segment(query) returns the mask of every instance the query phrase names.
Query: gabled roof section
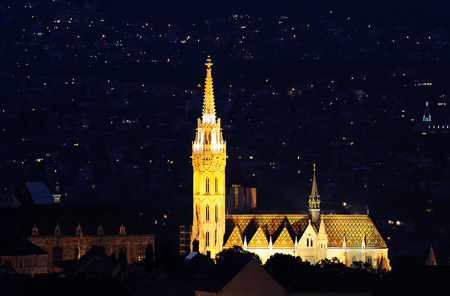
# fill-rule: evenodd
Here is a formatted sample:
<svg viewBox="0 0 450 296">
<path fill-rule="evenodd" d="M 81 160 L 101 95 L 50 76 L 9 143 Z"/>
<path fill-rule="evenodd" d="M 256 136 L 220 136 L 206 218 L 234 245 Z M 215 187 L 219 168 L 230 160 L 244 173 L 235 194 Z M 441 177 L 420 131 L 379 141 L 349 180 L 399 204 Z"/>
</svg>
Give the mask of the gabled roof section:
<svg viewBox="0 0 450 296">
<path fill-rule="evenodd" d="M 260 225 L 248 244 L 248 247 L 255 247 L 264 246 L 268 246 L 269 243 L 266 235 Z"/>
<path fill-rule="evenodd" d="M 242 239 L 246 237 L 248 242 L 255 234 L 259 227 L 269 236 L 272 236 L 272 241 L 275 242 L 285 227 L 292 240 L 296 236 L 300 237 L 308 225 L 309 215 L 292 215 L 270 214 L 254 214 L 250 215 L 246 214 L 242 215 L 238 214 L 236 215 L 226 215 L 226 232 L 224 238 L 227 243 L 226 246 L 228 246 L 228 241 L 232 233 L 237 230 L 235 228 L 237 227 Z M 314 224 L 313 227 L 318 228 Z"/>
<path fill-rule="evenodd" d="M 273 247 L 294 247 L 294 242 L 286 227 L 284 227 L 277 239 L 273 245 Z"/>
<path fill-rule="evenodd" d="M 225 244 L 225 247 L 232 247 L 236 245 L 239 246 L 243 246 L 243 240 L 240 233 L 238 226 L 235 226 L 234 230 L 233 230 Z"/>
<path fill-rule="evenodd" d="M 4 235 L 0 235 L 0 247 L 1 255 L 6 256 L 15 256 L 36 255 L 40 255 L 47 254 L 47 252 L 29 241 L 25 239 L 20 239 L 13 237 L 8 237 Z"/>
<path fill-rule="evenodd" d="M 382 238 L 372 221 L 367 215 L 323 215 L 323 219 L 325 223 L 325 228 L 328 240 L 328 247 L 342 247 L 344 238 L 346 238 L 346 247 L 362 247 L 363 238 L 365 237 L 365 248 L 387 248 L 385 241 Z"/>
</svg>

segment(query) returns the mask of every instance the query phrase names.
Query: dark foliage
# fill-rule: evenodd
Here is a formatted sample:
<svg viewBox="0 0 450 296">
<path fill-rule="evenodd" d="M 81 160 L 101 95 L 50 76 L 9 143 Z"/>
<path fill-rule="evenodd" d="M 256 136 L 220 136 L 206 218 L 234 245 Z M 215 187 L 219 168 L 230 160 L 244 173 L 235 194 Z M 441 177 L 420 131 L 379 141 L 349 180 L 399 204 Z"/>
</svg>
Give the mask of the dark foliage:
<svg viewBox="0 0 450 296">
<path fill-rule="evenodd" d="M 262 260 L 261 259 L 257 254 L 244 250 L 242 247 L 238 246 L 234 246 L 234 247 L 227 249 L 224 250 L 216 255 L 216 264 L 220 265 L 227 261 L 228 259 L 233 258 L 239 258 L 243 260 L 248 260 L 253 259 L 260 264 L 262 264 Z"/>
</svg>

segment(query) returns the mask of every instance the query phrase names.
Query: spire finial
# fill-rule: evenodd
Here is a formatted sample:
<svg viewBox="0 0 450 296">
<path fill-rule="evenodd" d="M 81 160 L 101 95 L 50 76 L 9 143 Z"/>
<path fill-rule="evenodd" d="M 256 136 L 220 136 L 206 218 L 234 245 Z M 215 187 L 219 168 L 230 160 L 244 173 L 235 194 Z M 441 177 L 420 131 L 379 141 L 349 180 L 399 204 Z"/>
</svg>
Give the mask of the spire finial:
<svg viewBox="0 0 450 296">
<path fill-rule="evenodd" d="M 209 55 L 208 54 L 205 65 L 207 66 L 207 69 L 211 69 L 211 67 L 213 64 L 212 62 L 211 64 L 211 59 Z"/>
<path fill-rule="evenodd" d="M 206 72 L 207 72 L 205 81 L 204 98 L 203 109 L 203 113 L 202 120 L 203 118 L 203 123 L 215 123 L 216 116 L 215 111 L 215 106 L 213 89 L 213 85 L 211 71 L 212 71 L 211 67 L 212 65 L 210 56 L 208 56 L 205 64 L 207 67 Z"/>
</svg>

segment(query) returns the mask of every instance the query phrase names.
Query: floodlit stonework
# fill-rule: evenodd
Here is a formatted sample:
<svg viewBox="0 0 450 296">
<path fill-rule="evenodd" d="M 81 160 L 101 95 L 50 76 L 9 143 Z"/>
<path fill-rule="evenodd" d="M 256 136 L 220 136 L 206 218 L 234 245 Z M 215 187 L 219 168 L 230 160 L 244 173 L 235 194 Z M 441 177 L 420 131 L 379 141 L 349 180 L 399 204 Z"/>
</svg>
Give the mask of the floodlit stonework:
<svg viewBox="0 0 450 296">
<path fill-rule="evenodd" d="M 212 60 L 208 57 L 206 65 L 207 71 L 202 119 L 198 119 L 198 125 L 195 140 L 192 145 L 193 183 L 193 222 L 191 242 L 192 248 L 197 241 L 199 252 L 213 257 L 224 248 L 230 248 L 234 246 L 240 246 L 247 250 L 258 254 L 264 262 L 273 254 L 280 253 L 298 256 L 314 264 L 322 259 L 331 259 L 335 257 L 348 266 L 357 260 L 372 264 L 376 268 L 390 269 L 387 246 L 374 224 L 368 215 L 326 215 L 320 214 L 320 197 L 316 180 L 316 172 L 314 164 L 312 189 L 309 198 L 309 214 L 226 214 L 225 187 L 226 144 L 222 137 L 222 132 L 220 126 L 220 119 L 216 119 L 211 72 Z M 256 206 L 256 190 L 252 197 L 251 204 Z"/>
<path fill-rule="evenodd" d="M 199 250 L 202 254 L 209 254 L 213 257 L 222 250 L 225 231 L 225 179 L 226 153 L 226 144 L 222 137 L 222 132 L 220 118 L 216 118 L 211 71 L 211 59 L 207 58 L 206 68 L 205 92 L 203 106 L 203 115 L 201 119 L 198 119 L 198 126 L 195 140 L 192 145 L 193 185 L 193 194 L 194 198 L 192 235 L 191 242 L 197 241 Z"/>
</svg>

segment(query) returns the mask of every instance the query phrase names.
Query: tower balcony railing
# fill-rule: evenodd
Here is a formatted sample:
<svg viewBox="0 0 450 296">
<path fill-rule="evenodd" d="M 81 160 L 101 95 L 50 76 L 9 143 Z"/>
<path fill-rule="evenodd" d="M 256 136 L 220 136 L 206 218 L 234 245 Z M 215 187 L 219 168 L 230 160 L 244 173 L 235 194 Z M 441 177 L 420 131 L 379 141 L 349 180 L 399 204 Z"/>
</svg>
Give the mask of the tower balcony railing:
<svg viewBox="0 0 450 296">
<path fill-rule="evenodd" d="M 201 144 L 193 143 L 193 151 L 197 151 L 212 152 L 212 153 L 217 152 L 222 152 L 226 150 L 226 146 L 225 143 L 221 144 L 217 144 L 213 146 L 214 145 L 208 144 Z"/>
</svg>

